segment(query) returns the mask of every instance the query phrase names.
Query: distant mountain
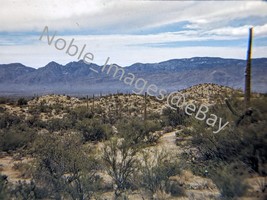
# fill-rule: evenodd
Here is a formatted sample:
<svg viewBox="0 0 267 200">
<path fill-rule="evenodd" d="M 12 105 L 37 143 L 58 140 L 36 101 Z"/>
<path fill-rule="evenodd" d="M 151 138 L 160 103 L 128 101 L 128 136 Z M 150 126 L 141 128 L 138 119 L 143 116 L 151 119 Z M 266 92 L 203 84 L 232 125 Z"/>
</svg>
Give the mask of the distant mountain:
<svg viewBox="0 0 267 200">
<path fill-rule="evenodd" d="M 6 83 L 15 81 L 18 77 L 28 74 L 30 74 L 36 70 L 33 68 L 27 67 L 19 63 L 14 63 L 12 64 L 6 64 L 0 65 L 0 84 L 2 83 Z"/>
<path fill-rule="evenodd" d="M 134 87 L 134 81 L 131 87 L 125 84 L 121 75 L 122 71 L 118 71 L 114 78 L 115 69 L 113 66 L 108 75 L 107 71 L 110 66 L 106 66 L 104 72 L 101 71 L 102 67 L 95 64 L 86 64 L 82 61 L 77 62 L 71 62 L 65 65 L 61 65 L 55 62 L 51 62 L 42 68 L 36 69 L 17 63 L 0 65 L 0 95 L 25 95 L 55 93 L 62 93 L 75 95 L 98 94 L 100 93 L 131 92 Z M 136 80 L 141 78 L 147 81 L 146 86 L 150 84 L 154 84 L 161 88 L 165 89 L 169 91 L 178 90 L 202 83 L 213 83 L 228 86 L 235 88 L 243 88 L 244 84 L 244 75 L 246 64 L 246 60 L 232 59 L 226 59 L 211 57 L 196 57 L 187 59 L 174 59 L 158 63 L 136 63 L 130 66 L 123 67 L 125 78 L 129 73 L 133 74 Z M 253 91 L 262 92 L 267 92 L 267 58 L 258 58 L 252 60 L 252 85 Z M 138 87 L 140 88 L 145 84 L 144 81 L 139 83 Z"/>
</svg>

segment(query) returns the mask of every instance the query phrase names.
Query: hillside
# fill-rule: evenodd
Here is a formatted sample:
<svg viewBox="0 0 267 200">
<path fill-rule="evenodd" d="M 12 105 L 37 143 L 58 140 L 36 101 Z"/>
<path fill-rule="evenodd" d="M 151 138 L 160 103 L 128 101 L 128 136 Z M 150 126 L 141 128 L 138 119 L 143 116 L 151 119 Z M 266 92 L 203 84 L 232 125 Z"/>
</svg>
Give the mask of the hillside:
<svg viewBox="0 0 267 200">
<path fill-rule="evenodd" d="M 223 101 L 226 97 L 237 112 L 242 113 L 243 99 L 243 93 L 228 87 L 212 84 L 200 84 L 180 91 L 185 95 L 188 102 L 207 105 L 212 112 L 230 122 L 229 127 L 216 134 L 212 133 L 211 129 L 206 123 L 195 118 L 196 113 L 191 116 L 187 115 L 183 109 L 174 110 L 167 107 L 165 101 L 160 101 L 153 97 L 147 96 L 146 101 L 144 95 L 128 94 L 115 94 L 90 98 L 80 98 L 63 95 L 47 95 L 36 97 L 29 100 L 21 98 L 17 101 L 1 98 L 0 105 L 0 187 L 4 188 L 0 195 L 10 195 L 19 199 L 23 197 L 27 199 L 55 199 L 60 197 L 64 199 L 120 199 L 127 198 L 131 200 L 146 199 L 178 200 L 201 199 L 214 199 L 238 197 L 240 199 L 263 200 L 266 196 L 266 132 L 266 96 L 255 93 L 252 96 L 253 115 L 242 120 L 239 126 L 234 125 L 239 118 L 233 114 Z M 146 119 L 144 120 L 146 106 Z"/>
</svg>

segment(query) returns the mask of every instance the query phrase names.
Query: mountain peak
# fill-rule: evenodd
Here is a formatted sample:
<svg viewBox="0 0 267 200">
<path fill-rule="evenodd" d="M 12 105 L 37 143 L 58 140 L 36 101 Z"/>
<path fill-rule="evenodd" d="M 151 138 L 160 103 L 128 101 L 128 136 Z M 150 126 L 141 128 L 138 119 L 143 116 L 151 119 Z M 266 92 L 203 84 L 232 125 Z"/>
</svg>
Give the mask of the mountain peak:
<svg viewBox="0 0 267 200">
<path fill-rule="evenodd" d="M 54 61 L 52 61 L 48 63 L 45 67 L 50 66 L 63 66 L 58 63 Z"/>
</svg>

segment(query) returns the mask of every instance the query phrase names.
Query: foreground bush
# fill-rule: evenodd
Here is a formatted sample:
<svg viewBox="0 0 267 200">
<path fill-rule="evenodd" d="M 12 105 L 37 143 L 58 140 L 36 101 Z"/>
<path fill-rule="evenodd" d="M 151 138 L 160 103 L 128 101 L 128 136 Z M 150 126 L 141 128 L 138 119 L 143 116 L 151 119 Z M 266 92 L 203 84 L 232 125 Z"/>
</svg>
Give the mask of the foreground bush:
<svg viewBox="0 0 267 200">
<path fill-rule="evenodd" d="M 211 178 L 218 188 L 220 190 L 222 199 L 232 199 L 238 197 L 240 197 L 244 195 L 248 188 L 248 187 L 244 182 L 244 177 L 237 175 L 237 170 L 234 169 L 232 165 L 226 165 L 219 168 L 220 170 L 212 172 L 211 177 Z"/>
<path fill-rule="evenodd" d="M 235 116 L 229 109 L 225 109 L 226 106 L 216 106 L 213 108 L 219 116 L 221 116 L 231 122 L 228 128 L 223 130 L 217 134 L 213 134 L 211 129 L 208 128 L 204 123 L 198 122 L 199 123 L 192 122 L 194 130 L 189 134 L 193 136 L 192 145 L 197 149 L 197 153 L 194 154 L 194 161 L 191 166 L 194 171 L 200 174 L 202 174 L 196 171 L 204 167 L 203 166 L 211 172 L 210 177 L 216 184 L 224 198 L 229 199 L 244 195 L 247 188 L 244 183 L 244 175 L 248 175 L 252 173 L 266 176 L 267 172 L 265 167 L 267 159 L 267 134 L 266 130 L 267 124 L 267 104 L 266 97 L 261 97 L 257 99 L 253 99 L 252 104 L 251 114 L 247 115 Z M 237 106 L 238 113 L 243 113 L 239 109 Z M 239 99 L 239 104 L 243 104 L 242 103 Z"/>
<path fill-rule="evenodd" d="M 111 177 L 112 178 L 115 185 L 115 189 L 114 193 L 116 197 L 120 196 L 124 191 L 130 188 L 133 184 L 134 176 L 138 170 L 138 164 L 139 162 L 137 158 L 137 154 L 139 150 L 138 148 L 132 147 L 130 145 L 127 141 L 123 140 L 119 140 L 115 138 L 106 144 L 104 151 L 103 158 L 102 156 L 103 163 L 107 172 Z"/>
<path fill-rule="evenodd" d="M 99 167 L 97 160 L 89 155 L 86 155 L 81 146 L 82 145 L 80 139 L 75 136 L 67 135 L 60 137 L 52 135 L 48 135 L 39 138 L 36 142 L 34 147 L 37 158 L 37 168 L 34 177 L 35 182 L 44 189 L 46 189 L 49 196 L 49 198 L 56 199 L 81 199 L 79 200 L 87 199 L 91 199 L 94 192 L 98 189 L 98 185 L 101 180 L 96 174 L 96 172 Z"/>
<path fill-rule="evenodd" d="M 166 152 L 157 150 L 152 153 L 143 152 L 142 157 L 143 163 L 141 169 L 141 180 L 140 185 L 146 189 L 152 193 L 150 194 L 154 194 L 158 191 L 163 192 L 169 192 L 176 196 L 182 196 L 184 195 L 184 191 L 183 189 L 179 187 L 175 187 L 175 185 L 171 183 L 172 182 L 168 179 L 172 176 L 179 175 L 181 171 L 181 166 L 177 161 L 176 157 L 172 157 Z"/>
</svg>

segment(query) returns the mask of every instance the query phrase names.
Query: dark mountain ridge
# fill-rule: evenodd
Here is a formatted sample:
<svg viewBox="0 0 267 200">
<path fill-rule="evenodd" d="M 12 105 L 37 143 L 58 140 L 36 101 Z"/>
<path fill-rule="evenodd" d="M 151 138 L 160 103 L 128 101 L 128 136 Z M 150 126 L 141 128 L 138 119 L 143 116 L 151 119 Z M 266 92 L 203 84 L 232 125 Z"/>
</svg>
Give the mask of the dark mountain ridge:
<svg viewBox="0 0 267 200">
<path fill-rule="evenodd" d="M 114 69 L 107 75 L 107 71 L 101 72 L 101 66 L 94 64 L 86 64 L 81 60 L 77 62 L 71 62 L 65 65 L 59 64 L 53 61 L 49 63 L 45 66 L 37 69 L 25 66 L 19 63 L 6 64 L 0 65 L 0 94 L 4 95 L 21 94 L 29 95 L 36 93 L 40 94 L 53 93 L 79 94 L 112 93 L 119 91 L 124 92 L 131 92 L 134 86 L 127 86 L 124 82 L 119 80 L 120 75 L 118 71 L 117 77 L 113 77 L 114 73 Z M 244 75 L 246 64 L 246 60 L 234 59 L 226 59 L 214 57 L 193 57 L 195 58 L 178 59 L 174 59 L 157 63 L 137 63 L 123 68 L 126 76 L 128 72 L 134 74 L 135 79 L 142 78 L 148 82 L 147 84 L 155 84 L 159 87 L 170 91 L 182 89 L 196 84 L 205 83 L 214 83 L 235 88 L 243 88 L 244 82 Z M 252 87 L 254 91 L 261 92 L 267 92 L 267 58 L 257 58 L 252 60 Z M 98 71 L 97 73 L 91 69 Z M 110 67 L 106 66 L 107 70 Z"/>
</svg>

